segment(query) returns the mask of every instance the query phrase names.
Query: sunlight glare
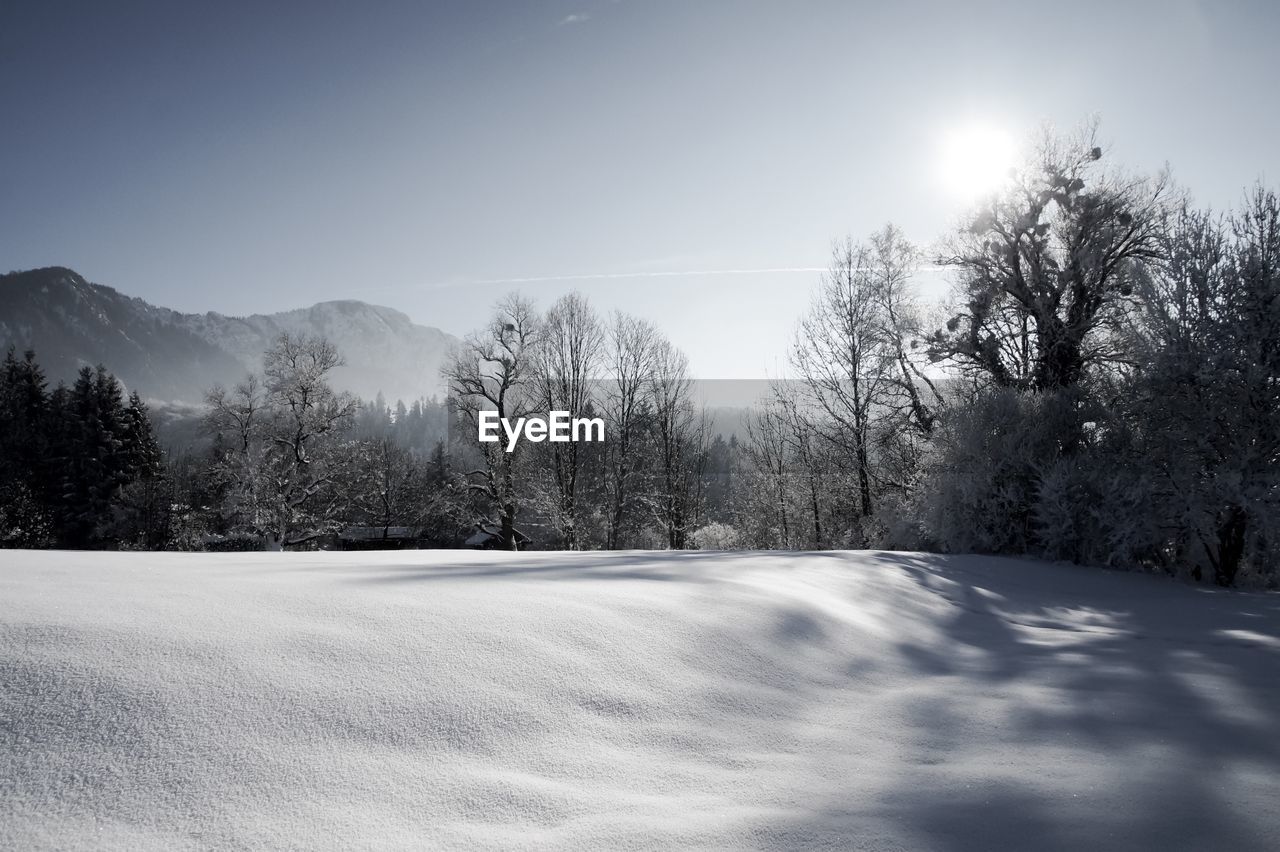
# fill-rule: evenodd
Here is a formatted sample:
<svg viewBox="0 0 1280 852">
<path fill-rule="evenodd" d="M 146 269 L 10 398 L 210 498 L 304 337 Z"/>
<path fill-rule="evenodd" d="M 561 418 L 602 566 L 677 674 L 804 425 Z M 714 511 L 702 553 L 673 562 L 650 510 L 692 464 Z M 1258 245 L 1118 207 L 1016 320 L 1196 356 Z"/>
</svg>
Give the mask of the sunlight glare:
<svg viewBox="0 0 1280 852">
<path fill-rule="evenodd" d="M 951 129 L 942 138 L 939 170 L 942 181 L 951 193 L 966 200 L 973 200 L 996 190 L 1008 179 L 1009 171 L 1016 163 L 1016 145 L 1012 135 L 999 127 L 987 124 L 971 124 Z"/>
</svg>

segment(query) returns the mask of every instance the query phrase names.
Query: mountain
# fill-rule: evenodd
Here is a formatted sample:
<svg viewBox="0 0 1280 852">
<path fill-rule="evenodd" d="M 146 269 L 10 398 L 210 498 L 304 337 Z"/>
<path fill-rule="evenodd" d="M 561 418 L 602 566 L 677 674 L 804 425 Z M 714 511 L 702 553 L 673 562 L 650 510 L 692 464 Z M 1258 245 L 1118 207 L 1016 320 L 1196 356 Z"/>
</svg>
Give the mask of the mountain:
<svg viewBox="0 0 1280 852">
<path fill-rule="evenodd" d="M 216 313 L 188 314 L 161 307 L 88 281 L 74 271 L 59 266 L 0 275 L 0 351 L 12 345 L 20 351 L 32 348 L 52 381 L 72 379 L 81 366 L 103 363 L 127 385 L 150 400 L 197 403 L 214 383 L 232 384 L 261 366 L 262 354 L 281 333 L 323 335 L 337 346 L 347 363 L 333 372 L 334 386 L 370 398 L 381 391 L 389 401 L 441 394 L 440 369 L 454 337 L 438 329 L 415 324 L 403 312 L 354 300 L 323 302 L 310 307 L 273 314 L 231 317 Z"/>
</svg>

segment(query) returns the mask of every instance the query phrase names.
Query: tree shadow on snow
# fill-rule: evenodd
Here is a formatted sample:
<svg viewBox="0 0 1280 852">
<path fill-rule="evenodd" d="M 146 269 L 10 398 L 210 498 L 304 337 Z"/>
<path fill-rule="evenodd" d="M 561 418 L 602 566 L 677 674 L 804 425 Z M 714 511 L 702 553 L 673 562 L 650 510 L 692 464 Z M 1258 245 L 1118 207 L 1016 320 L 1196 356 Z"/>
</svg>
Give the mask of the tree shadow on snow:
<svg viewBox="0 0 1280 852">
<path fill-rule="evenodd" d="M 1027 560 L 882 552 L 857 554 L 805 553 L 803 566 L 820 562 L 853 572 L 885 570 L 885 578 L 858 578 L 875 585 L 899 582 L 935 607 L 922 619 L 936 635 L 903 630 L 890 660 L 853 656 L 831 631 L 828 616 L 803 599 L 778 599 L 769 611 L 776 622 L 727 680 L 709 683 L 702 702 L 711 719 L 729 707 L 747 727 L 764 724 L 804 728 L 810 711 L 878 689 L 877 671 L 891 664 L 905 670 L 909 683 L 926 686 L 903 717 L 885 722 L 906 750 L 891 761 L 894 775 L 873 780 L 873 801 L 803 801 L 802 816 L 761 821 L 749 830 L 750 844 L 765 849 L 895 847 L 946 850 L 1120 848 L 1201 849 L 1280 849 L 1280 637 L 1280 596 L 1196 588 L 1158 578 Z M 360 564 L 359 555 L 339 568 L 360 584 L 427 584 L 504 577 L 542 581 L 619 580 L 713 584 L 756 567 L 785 565 L 786 553 L 632 552 L 568 554 L 534 552 L 516 554 L 470 554 L 442 564 Z M 708 755 L 731 755 L 741 743 L 733 731 L 715 730 L 697 742 Z M 786 655 L 820 655 L 824 668 L 799 675 L 786 671 Z M 739 639 L 732 632 L 705 637 L 710 646 Z M 808 775 L 796 778 L 803 794 Z M 695 662 L 705 649 L 690 648 Z"/>
<path fill-rule="evenodd" d="M 511 554 L 477 553 L 475 561 L 457 561 L 445 563 L 361 566 L 343 565 L 340 570 L 358 572 L 351 581 L 363 584 L 423 583 L 501 577 L 558 580 L 632 580 L 695 583 L 710 582 L 723 572 L 738 570 L 766 556 L 724 551 L 642 551 L 557 553 L 548 551 L 532 551 Z"/>
<path fill-rule="evenodd" d="M 946 604 L 951 613 L 935 619 L 943 635 L 902 641 L 896 647 L 912 681 L 939 683 L 907 718 L 912 752 L 898 760 L 899 775 L 882 781 L 879 802 L 828 802 L 817 806 L 805 820 L 768 824 L 754 834 L 767 849 L 865 844 L 886 821 L 927 849 L 958 850 L 1037 848 L 1280 849 L 1280 596 L 1194 588 L 1154 578 L 1065 565 L 984 557 L 933 557 L 917 554 L 877 553 L 873 558 Z M 981 773 L 951 770 L 951 765 L 984 767 Z M 855 682 L 862 667 L 855 660 L 846 671 Z M 975 746 L 974 725 L 987 731 Z M 964 706 L 966 694 L 981 706 Z M 995 753 L 974 755 L 983 746 Z M 998 718 L 974 718 L 989 711 Z"/>
</svg>

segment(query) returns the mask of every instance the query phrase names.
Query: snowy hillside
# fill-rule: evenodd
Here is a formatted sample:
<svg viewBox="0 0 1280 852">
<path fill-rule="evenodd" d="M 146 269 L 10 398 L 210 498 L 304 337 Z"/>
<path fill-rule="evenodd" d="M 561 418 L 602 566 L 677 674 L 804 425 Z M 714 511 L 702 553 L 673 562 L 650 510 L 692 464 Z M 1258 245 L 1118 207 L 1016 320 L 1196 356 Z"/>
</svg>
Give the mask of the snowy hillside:
<svg viewBox="0 0 1280 852">
<path fill-rule="evenodd" d="M 80 367 L 103 363 L 131 389 L 154 401 L 201 403 L 206 390 L 215 383 L 232 384 L 252 370 L 261 370 L 262 354 L 282 332 L 325 336 L 339 348 L 347 363 L 332 374 L 335 386 L 371 399 L 380 391 L 392 402 L 442 394 L 441 367 L 454 338 L 436 328 L 415 324 L 405 313 L 354 300 L 325 302 L 293 311 L 245 317 L 182 313 L 122 294 L 111 287 L 91 283 L 70 269 L 51 267 L 0 276 L 0 357 L 10 344 L 20 352 L 33 347 L 52 380 L 72 381 Z"/>
<path fill-rule="evenodd" d="M 348 848 L 789 849 L 1280 849 L 1280 597 L 1194 589 L 1145 577 L 1010 560 L 893 554 L 493 554 L 463 553 L 179 555 L 6 551 L 0 556 L 0 846 L 6 849 Z"/>
<path fill-rule="evenodd" d="M 236 356 L 246 371 L 261 369 L 262 354 L 283 333 L 324 336 L 336 345 L 347 363 L 333 372 L 334 386 L 371 398 L 380 391 L 390 400 L 400 399 L 410 402 L 422 396 L 444 395 L 441 368 L 454 338 L 437 329 L 414 324 L 407 315 L 393 309 L 353 300 L 323 302 L 307 308 L 272 314 L 236 318 L 214 313 L 199 315 L 175 315 L 175 321 L 201 338 Z"/>
</svg>

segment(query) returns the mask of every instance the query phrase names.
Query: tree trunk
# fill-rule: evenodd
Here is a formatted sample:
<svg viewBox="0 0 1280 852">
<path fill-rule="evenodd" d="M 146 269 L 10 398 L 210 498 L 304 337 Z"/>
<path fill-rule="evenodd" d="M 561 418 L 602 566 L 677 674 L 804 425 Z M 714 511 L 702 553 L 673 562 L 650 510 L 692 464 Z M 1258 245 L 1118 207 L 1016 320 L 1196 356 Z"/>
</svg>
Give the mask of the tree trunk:
<svg viewBox="0 0 1280 852">
<path fill-rule="evenodd" d="M 1220 521 L 1217 532 L 1218 542 L 1218 557 L 1214 565 L 1215 571 L 1215 583 L 1220 586 L 1228 587 L 1233 585 L 1241 563 L 1245 545 L 1248 517 L 1246 511 L 1237 504 L 1231 504 L 1220 516 Z"/>
<path fill-rule="evenodd" d="M 810 479 L 810 488 L 811 508 L 813 515 L 813 521 L 814 539 L 816 548 L 821 549 L 823 545 L 822 531 L 820 517 L 820 507 L 817 484 L 815 480 L 811 474 Z"/>
<path fill-rule="evenodd" d="M 1055 317 L 1038 318 L 1037 348 L 1038 362 L 1034 371 L 1034 387 L 1038 392 L 1072 387 L 1079 382 L 1083 369 L 1082 340 L 1064 323 Z"/>
<path fill-rule="evenodd" d="M 785 482 L 780 474 L 778 480 L 778 500 L 780 516 L 782 539 L 782 547 L 785 549 L 790 547 L 790 539 L 787 508 L 786 503 Z"/>
<path fill-rule="evenodd" d="M 868 517 L 872 514 L 873 510 L 869 472 L 869 457 L 866 440 L 865 428 L 859 428 L 856 438 L 856 453 L 858 468 L 859 489 L 860 497 L 860 514 L 864 517 Z"/>
<path fill-rule="evenodd" d="M 519 549 L 514 527 L 516 512 L 515 505 L 507 503 L 502 506 L 500 517 L 500 530 L 501 542 L 503 549 L 514 551 Z"/>
</svg>

